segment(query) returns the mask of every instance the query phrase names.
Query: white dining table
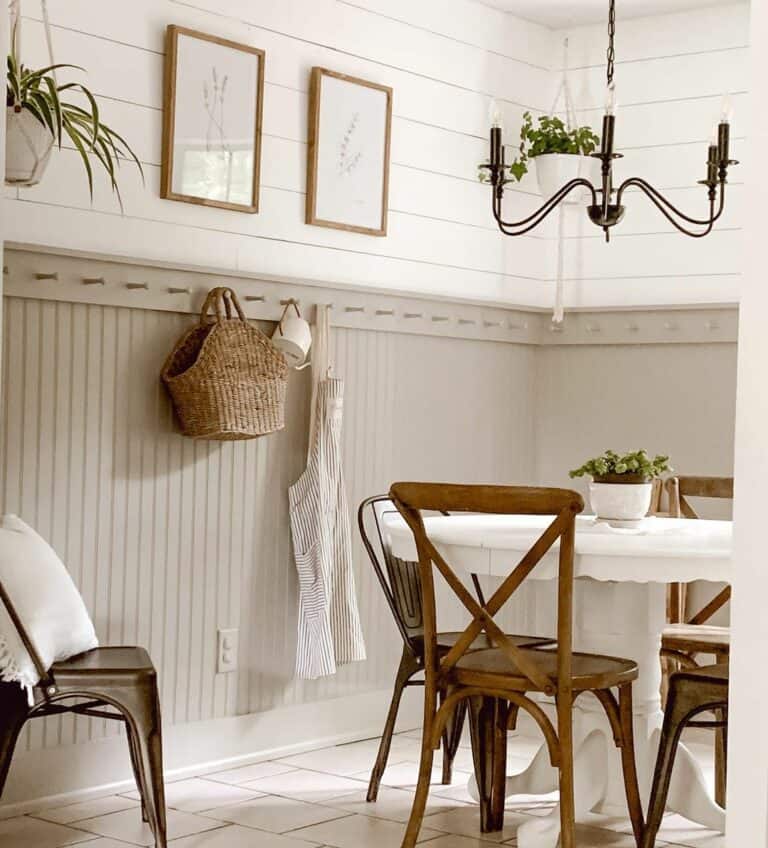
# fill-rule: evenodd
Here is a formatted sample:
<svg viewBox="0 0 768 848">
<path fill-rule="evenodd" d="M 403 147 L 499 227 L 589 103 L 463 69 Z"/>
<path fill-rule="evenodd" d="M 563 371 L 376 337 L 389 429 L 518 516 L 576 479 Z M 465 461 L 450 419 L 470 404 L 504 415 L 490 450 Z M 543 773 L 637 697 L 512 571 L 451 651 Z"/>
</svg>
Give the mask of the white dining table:
<svg viewBox="0 0 768 848">
<path fill-rule="evenodd" d="M 647 805 L 663 716 L 660 701 L 660 636 L 666 622 L 666 585 L 671 582 L 709 581 L 716 583 L 731 582 L 732 522 L 649 517 L 633 528 L 616 528 L 589 516 L 579 516 L 576 523 L 574 614 L 574 649 L 629 658 L 638 662 L 640 674 L 633 688 L 634 729 L 639 782 Z M 552 519 L 548 517 L 458 514 L 424 518 L 429 537 L 454 569 L 495 578 L 506 577 Z M 577 819 L 592 811 L 627 815 L 620 761 L 604 712 L 595 698 L 581 697 L 574 707 L 575 773 Z M 668 808 L 705 827 L 724 832 L 725 814 L 712 798 L 700 765 L 685 745 L 680 745 L 668 798 Z M 554 579 L 557 574 L 557 544 L 538 564 L 526 581 L 537 581 L 536 594 L 515 623 L 516 632 L 547 636 L 555 632 L 555 616 L 541 613 L 554 605 L 545 603 L 540 593 L 554 600 Z M 557 777 L 543 745 L 526 770 L 507 779 L 507 795 L 547 795 L 557 790 Z M 559 809 L 524 824 L 518 829 L 519 848 L 555 848 L 559 837 Z M 383 531 L 394 555 L 405 560 L 417 560 L 414 538 L 402 518 L 394 512 L 383 516 Z"/>
</svg>

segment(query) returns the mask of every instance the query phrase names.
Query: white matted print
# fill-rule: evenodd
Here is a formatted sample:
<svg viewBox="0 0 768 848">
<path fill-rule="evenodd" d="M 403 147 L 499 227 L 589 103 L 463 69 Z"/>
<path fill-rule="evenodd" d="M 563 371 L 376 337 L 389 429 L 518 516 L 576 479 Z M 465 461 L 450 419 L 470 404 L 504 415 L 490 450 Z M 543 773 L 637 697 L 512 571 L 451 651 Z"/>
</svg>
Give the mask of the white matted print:
<svg viewBox="0 0 768 848">
<path fill-rule="evenodd" d="M 161 196 L 170 199 L 251 212 L 258 212 L 260 151 L 264 76 L 264 51 L 176 26 L 169 26 L 167 31 L 163 165 Z"/>
<path fill-rule="evenodd" d="M 376 235 L 386 235 L 392 102 L 392 89 L 317 67 L 312 72 L 310 99 L 308 164 L 307 223 Z"/>
</svg>

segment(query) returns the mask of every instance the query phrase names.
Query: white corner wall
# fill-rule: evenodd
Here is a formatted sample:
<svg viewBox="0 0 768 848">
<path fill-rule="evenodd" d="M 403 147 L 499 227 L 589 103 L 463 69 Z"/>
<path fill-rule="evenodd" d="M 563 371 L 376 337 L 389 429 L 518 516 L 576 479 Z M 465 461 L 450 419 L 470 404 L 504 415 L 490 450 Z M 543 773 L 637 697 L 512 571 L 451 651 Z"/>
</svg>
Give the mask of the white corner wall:
<svg viewBox="0 0 768 848">
<path fill-rule="evenodd" d="M 764 213 L 768 199 L 768 179 L 763 160 L 768 138 L 768 114 L 762 101 L 768 72 L 768 9 L 763 1 L 752 3 L 752 32 L 751 79 L 753 88 L 749 152 L 754 165 L 750 170 L 750 184 L 746 207 L 748 218 L 745 285 L 743 290 L 740 331 L 736 447 L 735 532 L 735 573 L 733 603 L 733 645 L 731 668 L 727 842 L 728 848 L 768 845 L 768 730 L 764 718 L 768 712 L 768 681 L 761 662 L 768 647 L 768 617 L 765 613 L 765 600 L 768 595 L 768 573 L 765 550 L 765 484 L 768 468 L 766 429 L 768 425 L 768 383 L 764 377 L 768 346 L 764 318 L 768 304 L 768 290 L 765 285 L 765 269 L 768 262 L 768 245 L 763 232 Z"/>
</svg>

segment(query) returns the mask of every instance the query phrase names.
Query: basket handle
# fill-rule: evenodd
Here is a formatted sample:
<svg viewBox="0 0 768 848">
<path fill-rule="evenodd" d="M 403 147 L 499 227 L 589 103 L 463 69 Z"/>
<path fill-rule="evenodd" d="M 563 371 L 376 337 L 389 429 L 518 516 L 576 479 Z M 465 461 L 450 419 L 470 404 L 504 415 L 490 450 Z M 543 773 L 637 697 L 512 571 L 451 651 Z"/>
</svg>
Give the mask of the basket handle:
<svg viewBox="0 0 768 848">
<path fill-rule="evenodd" d="M 227 287 L 216 287 L 208 292 L 202 307 L 200 317 L 200 322 L 203 326 L 208 320 L 208 315 L 212 307 L 215 314 L 215 319 L 217 323 L 223 322 L 225 313 L 228 320 L 233 319 L 233 307 L 238 316 L 241 321 L 246 322 L 247 320 L 234 291 Z"/>
</svg>

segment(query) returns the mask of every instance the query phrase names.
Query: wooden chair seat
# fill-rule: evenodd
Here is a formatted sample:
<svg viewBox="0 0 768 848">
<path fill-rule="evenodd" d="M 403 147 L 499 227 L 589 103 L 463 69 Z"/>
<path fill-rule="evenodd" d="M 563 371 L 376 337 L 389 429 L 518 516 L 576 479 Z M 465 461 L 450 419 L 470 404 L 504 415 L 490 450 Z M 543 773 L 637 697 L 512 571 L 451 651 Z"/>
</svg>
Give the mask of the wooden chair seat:
<svg viewBox="0 0 768 848">
<path fill-rule="evenodd" d="M 662 651 L 672 651 L 690 654 L 701 653 L 728 654 L 730 646 L 730 628 L 725 626 L 705 625 L 693 625 L 685 623 L 667 625 L 663 630 L 661 645 Z"/>
<path fill-rule="evenodd" d="M 517 691 L 542 691 L 520 670 L 512 659 L 501 649 L 494 649 L 475 651 L 464 656 L 456 663 L 451 675 L 456 682 L 465 686 Z M 572 657 L 572 687 L 574 692 L 609 688 L 628 684 L 638 678 L 638 667 L 635 661 L 613 657 L 573 652 Z M 557 651 L 543 649 L 526 649 L 524 653 L 550 681 L 557 681 Z"/>
</svg>

